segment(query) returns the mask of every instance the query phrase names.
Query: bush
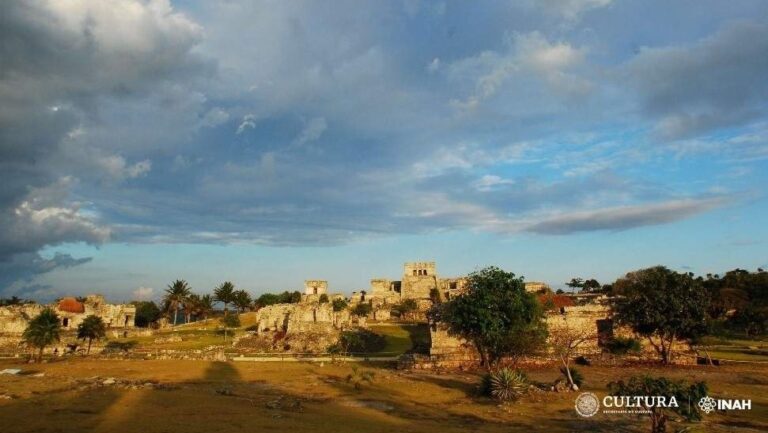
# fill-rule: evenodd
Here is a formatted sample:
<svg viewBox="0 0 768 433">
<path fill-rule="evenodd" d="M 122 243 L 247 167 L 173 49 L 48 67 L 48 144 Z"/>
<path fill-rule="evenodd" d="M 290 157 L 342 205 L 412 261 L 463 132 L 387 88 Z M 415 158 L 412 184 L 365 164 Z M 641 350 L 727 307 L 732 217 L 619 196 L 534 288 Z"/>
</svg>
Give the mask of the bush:
<svg viewBox="0 0 768 433">
<path fill-rule="evenodd" d="M 370 304 L 366 303 L 360 303 L 355 306 L 356 307 L 352 310 L 353 314 L 359 317 L 363 317 L 366 316 L 372 312 L 372 307 Z"/>
<path fill-rule="evenodd" d="M 243 329 L 246 331 L 253 332 L 257 332 L 258 330 L 258 325 L 252 325 L 245 328 Z"/>
<path fill-rule="evenodd" d="M 386 346 L 386 340 L 384 336 L 375 333 L 369 330 L 362 329 L 351 331 L 346 331 L 342 333 L 337 347 L 332 347 L 328 350 L 332 353 L 346 352 L 361 353 L 374 353 L 383 350 Z"/>
<path fill-rule="evenodd" d="M 584 378 L 581 372 L 575 368 L 571 367 L 570 370 L 571 376 L 575 385 L 581 389 Z M 566 381 L 568 377 L 566 369 L 564 367 L 560 367 L 560 371 Z"/>
<path fill-rule="evenodd" d="M 530 384 L 526 374 L 520 370 L 507 368 L 503 368 L 487 374 L 483 377 L 481 385 L 481 392 L 483 395 L 495 398 L 501 401 L 510 401 L 518 398 L 528 391 Z"/>
<path fill-rule="evenodd" d="M 229 314 L 231 315 L 226 315 L 221 318 L 220 320 L 222 324 L 225 328 L 236 328 L 241 326 L 241 323 L 238 315 L 234 314 Z"/>
<path fill-rule="evenodd" d="M 136 307 L 135 324 L 136 327 L 148 327 L 162 317 L 162 314 L 158 306 L 153 301 L 136 301 L 131 303 Z"/>
<path fill-rule="evenodd" d="M 639 340 L 632 338 L 615 337 L 607 342 L 605 346 L 609 352 L 615 355 L 624 355 L 628 353 L 639 353 L 641 350 L 641 346 Z"/>
<path fill-rule="evenodd" d="M 334 312 L 338 312 L 343 310 L 347 308 L 348 304 L 346 300 L 345 299 L 337 298 L 332 301 L 332 307 Z"/>
<path fill-rule="evenodd" d="M 120 351 L 127 352 L 137 346 L 138 342 L 134 340 L 133 340 L 123 342 L 119 341 L 109 341 L 105 346 L 104 351 L 109 352 L 118 352 Z"/>
<path fill-rule="evenodd" d="M 319 303 L 328 303 L 329 301 L 328 295 L 326 294 L 321 294 L 319 298 Z"/>
</svg>

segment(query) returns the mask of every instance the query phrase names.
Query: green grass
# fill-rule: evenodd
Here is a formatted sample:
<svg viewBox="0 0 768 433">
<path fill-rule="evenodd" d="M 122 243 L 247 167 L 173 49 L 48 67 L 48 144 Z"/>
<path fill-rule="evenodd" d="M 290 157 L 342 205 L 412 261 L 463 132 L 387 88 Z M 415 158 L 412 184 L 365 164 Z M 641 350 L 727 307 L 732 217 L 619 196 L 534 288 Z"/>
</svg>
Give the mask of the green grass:
<svg viewBox="0 0 768 433">
<path fill-rule="evenodd" d="M 385 325 L 370 325 L 371 331 L 384 336 L 386 340 L 386 345 L 379 353 L 398 354 L 403 354 L 414 348 L 414 345 L 427 342 L 429 337 L 427 325 L 423 324 L 389 324 Z"/>
<path fill-rule="evenodd" d="M 134 341 L 138 343 L 136 349 L 179 350 L 199 350 L 207 347 L 216 345 L 218 346 L 229 345 L 233 336 L 237 334 L 237 330 L 229 330 L 226 343 L 223 336 L 215 330 L 197 329 L 178 329 L 159 332 L 151 336 L 133 337 L 113 339 L 109 341 L 117 341 L 121 342 Z M 181 337 L 183 341 L 157 341 L 157 340 L 176 336 Z"/>
</svg>

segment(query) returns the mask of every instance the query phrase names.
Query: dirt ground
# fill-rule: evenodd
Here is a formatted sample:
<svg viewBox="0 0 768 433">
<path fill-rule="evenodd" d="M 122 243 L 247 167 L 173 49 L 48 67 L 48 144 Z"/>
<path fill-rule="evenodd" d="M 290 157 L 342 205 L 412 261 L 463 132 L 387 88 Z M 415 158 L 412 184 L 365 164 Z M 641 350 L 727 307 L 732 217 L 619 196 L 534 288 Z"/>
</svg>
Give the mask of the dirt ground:
<svg viewBox="0 0 768 433">
<path fill-rule="evenodd" d="M 399 371 L 385 365 L 360 365 L 360 369 L 375 372 L 374 381 L 357 390 L 345 379 L 352 371 L 352 364 L 268 363 L 186 361 L 121 361 L 72 359 L 38 365 L 0 362 L 0 368 L 22 368 L 22 374 L 0 376 L 0 413 L 0 432 L 233 432 L 237 431 L 278 432 L 421 432 L 600 431 L 649 431 L 649 420 L 639 415 L 599 414 L 591 418 L 581 418 L 574 410 L 575 393 L 538 392 L 506 406 L 476 395 L 479 375 L 470 373 L 432 373 Z M 715 367 L 581 367 L 586 382 L 583 390 L 603 396 L 609 381 L 641 373 L 708 382 L 711 396 L 726 398 L 748 398 L 752 400 L 752 411 L 735 411 L 706 415 L 702 423 L 671 423 L 669 432 L 688 426 L 691 432 L 768 432 L 768 365 L 744 364 Z M 533 381 L 552 382 L 559 374 L 555 367 L 526 369 Z"/>
</svg>

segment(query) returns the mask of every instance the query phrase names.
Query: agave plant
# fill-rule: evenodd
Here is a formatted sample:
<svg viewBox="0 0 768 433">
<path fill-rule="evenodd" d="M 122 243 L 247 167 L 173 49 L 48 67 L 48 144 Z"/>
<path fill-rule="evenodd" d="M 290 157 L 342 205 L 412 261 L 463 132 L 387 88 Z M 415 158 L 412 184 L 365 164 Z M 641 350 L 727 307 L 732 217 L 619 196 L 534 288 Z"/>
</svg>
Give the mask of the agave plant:
<svg viewBox="0 0 768 433">
<path fill-rule="evenodd" d="M 519 370 L 506 368 L 502 368 L 487 375 L 484 379 L 484 387 L 487 394 L 501 401 L 515 400 L 526 392 L 530 386 L 529 381 L 525 373 Z"/>
</svg>

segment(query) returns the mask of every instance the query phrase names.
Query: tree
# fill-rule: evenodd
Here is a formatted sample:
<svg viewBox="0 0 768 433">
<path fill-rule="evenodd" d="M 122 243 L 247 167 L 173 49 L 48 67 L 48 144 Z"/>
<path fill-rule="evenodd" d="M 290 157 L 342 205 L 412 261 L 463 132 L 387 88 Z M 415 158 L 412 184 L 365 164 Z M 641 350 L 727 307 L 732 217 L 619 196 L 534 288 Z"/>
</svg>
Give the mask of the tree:
<svg viewBox="0 0 768 433">
<path fill-rule="evenodd" d="M 241 326 L 240 318 L 236 315 L 225 315 L 220 319 L 223 326 L 224 334 L 224 339 L 226 342 L 227 336 L 227 332 L 229 328 L 236 328 Z"/>
<path fill-rule="evenodd" d="M 39 349 L 37 357 L 37 362 L 41 362 L 43 351 L 45 347 L 54 343 L 60 341 L 60 332 L 61 326 L 57 315 L 51 308 L 46 308 L 40 314 L 30 321 L 22 336 L 24 341 L 31 346 Z"/>
<path fill-rule="evenodd" d="M 413 313 L 418 310 L 418 305 L 415 299 L 404 299 L 397 307 L 397 309 L 400 313 L 403 318 L 407 317 Z"/>
<path fill-rule="evenodd" d="M 238 290 L 233 293 L 233 297 L 232 302 L 239 310 L 242 313 L 250 309 L 253 301 L 250 295 L 247 291 L 243 290 Z"/>
<path fill-rule="evenodd" d="M 348 304 L 346 300 L 341 298 L 337 298 L 332 301 L 332 308 L 334 312 L 339 312 L 347 308 Z"/>
<path fill-rule="evenodd" d="M 209 316 L 214 310 L 214 299 L 210 294 L 206 294 L 200 297 L 200 301 L 198 305 L 198 313 L 202 316 L 204 320 L 207 320 Z"/>
<path fill-rule="evenodd" d="M 89 354 L 93 339 L 97 340 L 106 336 L 106 325 L 100 317 L 93 315 L 89 315 L 78 325 L 77 334 L 77 339 L 88 340 L 88 345 L 86 354 Z"/>
<path fill-rule="evenodd" d="M 140 327 L 146 327 L 158 320 L 161 316 L 161 312 L 155 302 L 151 301 L 135 301 L 131 303 L 136 307 L 135 326 Z"/>
<path fill-rule="evenodd" d="M 355 306 L 352 312 L 355 315 L 359 317 L 363 317 L 367 316 L 372 312 L 372 308 L 371 304 L 362 302 Z"/>
<path fill-rule="evenodd" d="M 492 266 L 468 275 L 467 290 L 449 301 L 434 307 L 430 313 L 430 320 L 446 322 L 449 334 L 463 338 L 472 344 L 479 353 L 482 365 L 489 369 L 503 357 L 509 356 L 514 358 L 533 352 L 544 345 L 546 337 L 546 326 L 543 309 L 534 295 L 525 291 L 523 279 Z"/>
<path fill-rule="evenodd" d="M 572 326 L 567 321 L 563 321 L 549 328 L 549 342 L 554 354 L 560 359 L 570 389 L 578 391 L 578 387 L 574 380 L 570 366 L 571 359 L 574 353 L 581 345 L 597 338 L 596 329 Z"/>
<path fill-rule="evenodd" d="M 588 279 L 582 283 L 582 291 L 585 292 L 591 292 L 598 291 L 601 287 L 600 283 L 595 279 Z"/>
<path fill-rule="evenodd" d="M 233 303 L 235 295 L 235 287 L 233 283 L 226 281 L 214 289 L 214 301 L 220 302 L 224 304 L 224 309 L 225 317 L 228 313 L 228 304 Z"/>
<path fill-rule="evenodd" d="M 324 293 L 320 295 L 318 302 L 322 304 L 323 303 L 330 303 L 328 295 Z"/>
<path fill-rule="evenodd" d="M 272 293 L 265 293 L 260 295 L 255 302 L 256 306 L 260 308 L 263 307 L 280 303 L 280 296 Z"/>
<path fill-rule="evenodd" d="M 584 283 L 584 279 L 576 277 L 578 278 L 573 278 L 568 282 L 565 284 L 573 290 L 582 288 Z"/>
<path fill-rule="evenodd" d="M 622 396 L 665 396 L 670 399 L 675 398 L 677 405 L 670 405 L 666 407 L 659 405 L 654 405 L 646 408 L 649 412 L 652 433 L 666 433 L 666 423 L 670 414 L 675 413 L 689 421 L 700 420 L 701 416 L 697 402 L 703 397 L 707 395 L 707 387 L 705 382 L 698 382 L 691 384 L 681 381 L 672 381 L 663 377 L 654 378 L 649 376 L 633 376 L 626 382 L 622 381 L 610 382 L 608 388 L 611 395 Z"/>
<path fill-rule="evenodd" d="M 624 295 L 613 306 L 614 315 L 618 323 L 629 326 L 637 334 L 648 339 L 665 364 L 670 363 L 672 359 L 674 344 L 679 341 L 688 341 L 705 333 L 707 329 L 707 311 L 709 304 L 709 297 L 699 281 L 693 278 L 691 273 L 681 274 L 661 266 L 657 266 L 629 273 L 613 285 L 621 288 Z"/>
<path fill-rule="evenodd" d="M 165 291 L 164 301 L 169 310 L 174 310 L 174 316 L 173 325 L 177 325 L 178 310 L 183 307 L 191 293 L 191 288 L 185 280 L 175 280 Z"/>
</svg>

